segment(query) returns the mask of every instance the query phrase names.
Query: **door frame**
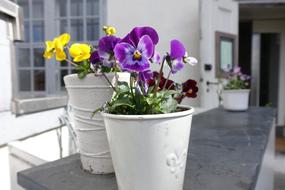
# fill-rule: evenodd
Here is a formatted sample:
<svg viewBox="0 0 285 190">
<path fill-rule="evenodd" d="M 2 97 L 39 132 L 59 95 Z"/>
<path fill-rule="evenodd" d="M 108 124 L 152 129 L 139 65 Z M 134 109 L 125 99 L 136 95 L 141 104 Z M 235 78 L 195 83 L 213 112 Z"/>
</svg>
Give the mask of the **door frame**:
<svg viewBox="0 0 285 190">
<path fill-rule="evenodd" d="M 253 20 L 253 33 L 279 33 L 280 35 L 280 44 L 279 71 L 279 75 L 278 96 L 278 104 L 277 125 L 281 126 L 285 125 L 285 84 L 284 86 L 285 80 L 285 20 Z"/>
</svg>

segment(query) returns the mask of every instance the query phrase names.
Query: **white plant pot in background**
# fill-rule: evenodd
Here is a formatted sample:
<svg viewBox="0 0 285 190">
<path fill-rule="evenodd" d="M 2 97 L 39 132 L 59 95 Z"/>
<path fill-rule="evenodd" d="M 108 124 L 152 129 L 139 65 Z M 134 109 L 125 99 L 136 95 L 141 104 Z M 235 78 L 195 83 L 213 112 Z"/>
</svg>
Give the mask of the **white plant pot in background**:
<svg viewBox="0 0 285 190">
<path fill-rule="evenodd" d="M 114 167 L 119 190 L 182 190 L 183 186 L 186 163 L 192 118 L 193 108 L 189 108 L 185 111 L 167 114 L 145 115 L 119 115 L 102 113 L 104 119 Z"/>
<path fill-rule="evenodd" d="M 87 75 L 84 79 L 79 79 L 76 73 L 64 77 L 65 86 L 67 90 L 69 98 L 69 104 L 72 109 L 72 114 L 76 132 L 78 138 L 79 148 L 82 166 L 84 170 L 94 174 L 105 174 L 114 172 L 110 153 L 104 124 L 102 116 L 98 113 L 92 119 L 91 116 L 93 111 L 98 108 L 111 99 L 113 92 L 111 87 L 103 76 L 95 76 L 92 73 Z M 114 72 L 106 75 L 110 81 L 114 80 Z M 119 76 L 119 80 L 128 80 L 123 77 L 129 77 L 120 72 Z"/>
<path fill-rule="evenodd" d="M 242 89 L 238 90 L 223 90 L 222 94 L 223 104 L 224 109 L 231 111 L 244 111 L 248 109 L 249 100 L 249 96 L 250 90 L 248 89 Z"/>
</svg>

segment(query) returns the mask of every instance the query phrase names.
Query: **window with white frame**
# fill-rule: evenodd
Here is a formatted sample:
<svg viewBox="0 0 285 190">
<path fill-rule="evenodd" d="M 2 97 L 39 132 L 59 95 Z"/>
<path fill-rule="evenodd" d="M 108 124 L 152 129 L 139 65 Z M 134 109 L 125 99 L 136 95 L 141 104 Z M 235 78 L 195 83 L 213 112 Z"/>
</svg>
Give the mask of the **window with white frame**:
<svg viewBox="0 0 285 190">
<path fill-rule="evenodd" d="M 96 44 L 101 33 L 101 29 L 104 19 L 104 15 L 103 0 L 13 0 L 24 9 L 24 22 L 25 38 L 24 42 L 15 42 L 16 52 L 16 65 L 17 75 L 16 96 L 19 98 L 26 98 L 48 96 L 64 94 L 64 86 L 62 78 L 66 75 L 74 72 L 73 67 L 64 61 L 57 63 L 54 59 L 46 60 L 42 57 L 45 46 L 44 41 L 48 39 L 52 40 L 55 36 L 66 32 L 71 34 L 71 39 L 74 41 L 81 42 L 83 41 L 92 44 Z"/>
</svg>

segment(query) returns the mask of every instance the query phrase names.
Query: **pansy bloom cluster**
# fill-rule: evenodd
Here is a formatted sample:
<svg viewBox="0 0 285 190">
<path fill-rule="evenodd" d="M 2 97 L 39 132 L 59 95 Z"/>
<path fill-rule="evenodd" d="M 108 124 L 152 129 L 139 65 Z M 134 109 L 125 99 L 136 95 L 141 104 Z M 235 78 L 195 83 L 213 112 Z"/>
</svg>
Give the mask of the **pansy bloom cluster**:
<svg viewBox="0 0 285 190">
<path fill-rule="evenodd" d="M 103 74 L 107 72 L 126 72 L 130 73 L 130 82 L 117 82 L 116 86 L 112 86 L 115 92 L 114 97 L 101 108 L 96 111 L 103 110 L 108 113 L 119 114 L 151 114 L 168 113 L 177 111 L 178 104 L 186 97 L 193 98 L 197 97 L 198 88 L 195 80 L 190 79 L 181 84 L 177 83 L 170 79 L 172 74 L 174 75 L 183 69 L 186 64 L 195 65 L 198 61 L 194 57 L 190 57 L 186 51 L 184 45 L 178 40 L 171 40 L 169 52 L 161 55 L 156 50 L 156 46 L 159 41 L 159 36 L 155 29 L 151 27 L 136 27 L 129 32 L 125 37 L 121 38 L 115 36 L 116 31 L 114 27 L 103 27 L 106 35 L 99 39 L 98 47 L 93 47 L 87 44 L 80 44 L 78 43 L 72 44 L 69 48 L 68 44 L 71 37 L 67 34 L 63 34 L 52 41 L 47 41 L 44 57 L 49 59 L 55 54 L 58 61 L 66 61 L 76 66 L 79 78 L 83 78 L 87 73 L 99 73 Z M 159 71 L 152 71 L 152 64 L 160 65 Z M 65 53 L 68 51 L 72 60 L 68 59 Z M 165 69 L 167 74 L 164 76 L 163 72 Z"/>
<path fill-rule="evenodd" d="M 249 75 L 243 74 L 240 67 L 236 66 L 229 72 L 227 77 L 226 84 L 224 87 L 225 90 L 230 90 L 245 89 L 249 89 L 250 87 L 250 81 L 251 77 Z"/>
<path fill-rule="evenodd" d="M 84 78 L 88 73 L 102 74 L 114 71 L 118 71 L 120 70 L 116 63 L 113 50 L 115 46 L 121 39 L 114 36 L 117 30 L 113 27 L 104 27 L 103 30 L 105 31 L 106 35 L 99 40 L 98 47 L 93 47 L 92 45 L 83 43 L 74 43 L 69 46 L 69 43 L 71 38 L 69 34 L 67 33 L 62 34 L 51 41 L 46 41 L 46 48 L 43 56 L 47 59 L 51 59 L 55 54 L 56 61 L 65 61 L 75 66 L 75 68 L 79 78 Z M 67 56 L 68 52 L 71 58 L 71 59 Z"/>
</svg>

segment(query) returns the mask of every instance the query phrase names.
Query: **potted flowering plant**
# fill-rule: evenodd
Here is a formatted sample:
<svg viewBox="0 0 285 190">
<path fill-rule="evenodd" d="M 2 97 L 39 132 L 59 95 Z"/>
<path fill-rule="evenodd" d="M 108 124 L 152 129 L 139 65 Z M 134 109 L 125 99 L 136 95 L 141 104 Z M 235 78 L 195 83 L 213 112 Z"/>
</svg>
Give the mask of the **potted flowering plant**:
<svg viewBox="0 0 285 190">
<path fill-rule="evenodd" d="M 230 72 L 229 73 L 226 82 L 226 83 L 223 88 L 222 94 L 223 106 L 226 110 L 235 111 L 244 111 L 248 109 L 249 96 L 250 90 L 250 76 L 247 75 L 242 73 L 240 67 L 236 67 Z"/>
<path fill-rule="evenodd" d="M 72 109 L 72 119 L 74 122 L 78 140 L 82 166 L 84 170 L 94 174 L 101 174 L 114 172 L 104 124 L 101 114 L 98 114 L 91 118 L 94 107 L 99 107 L 104 102 L 111 99 L 113 92 L 111 84 L 116 72 L 120 70 L 114 58 L 113 48 L 121 39 L 113 35 L 116 32 L 114 27 L 104 27 L 106 35 L 99 40 L 98 49 L 89 44 L 79 43 L 73 43 L 69 47 L 70 35 L 66 33 L 57 37 L 52 41 L 46 41 L 46 49 L 43 56 L 47 59 L 53 58 L 54 54 L 57 61 L 66 61 L 74 66 L 77 74 L 71 74 L 64 77 L 65 86 L 67 90 L 69 98 L 69 104 Z M 121 78 L 120 80 L 123 80 L 124 74 L 115 75 Z M 68 53 L 72 59 L 68 58 L 67 51 Z"/>
<path fill-rule="evenodd" d="M 136 27 L 121 40 L 114 48 L 114 56 L 123 71 L 130 73 L 130 78 L 129 82 L 118 82 L 114 87 L 115 93 L 111 100 L 105 103 L 103 107 L 99 108 L 95 112 L 101 111 L 105 124 L 118 186 L 122 190 L 182 190 L 184 178 L 192 117 L 194 110 L 193 108 L 179 105 L 185 97 L 196 98 L 198 89 L 196 81 L 190 79 L 181 84 L 177 83 L 170 79 L 170 76 L 177 73 L 184 68 L 185 63 L 193 65 L 197 63 L 196 59 L 188 56 L 182 43 L 177 40 L 170 41 L 170 51 L 161 57 L 155 50 L 155 47 L 158 43 L 159 37 L 156 31 L 150 27 Z M 160 69 L 158 72 L 150 70 L 151 64 L 160 64 Z M 166 76 L 162 75 L 167 65 L 169 69 Z"/>
</svg>

